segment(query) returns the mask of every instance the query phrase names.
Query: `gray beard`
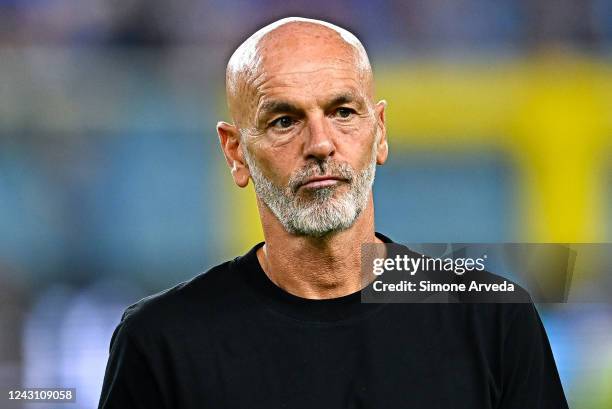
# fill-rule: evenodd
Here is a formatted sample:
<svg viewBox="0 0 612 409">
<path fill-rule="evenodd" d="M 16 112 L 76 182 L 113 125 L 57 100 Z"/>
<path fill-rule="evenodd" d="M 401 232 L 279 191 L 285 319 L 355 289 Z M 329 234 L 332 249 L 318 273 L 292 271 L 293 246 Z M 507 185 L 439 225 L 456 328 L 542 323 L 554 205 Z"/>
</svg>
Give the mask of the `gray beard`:
<svg viewBox="0 0 612 409">
<path fill-rule="evenodd" d="M 346 163 L 340 163 L 328 160 L 311 164 L 292 175 L 286 187 L 277 186 L 263 174 L 246 148 L 242 150 L 253 181 L 257 197 L 267 206 L 283 226 L 287 232 L 296 235 L 318 237 L 348 229 L 354 224 L 360 214 L 367 206 L 376 171 L 377 136 L 372 147 L 369 164 L 362 170 L 356 171 Z M 297 195 L 299 187 L 304 180 L 315 175 L 333 175 L 347 180 L 332 186 L 310 190 L 301 197 Z M 337 191 L 346 188 L 346 184 L 349 190 L 341 193 Z"/>
</svg>

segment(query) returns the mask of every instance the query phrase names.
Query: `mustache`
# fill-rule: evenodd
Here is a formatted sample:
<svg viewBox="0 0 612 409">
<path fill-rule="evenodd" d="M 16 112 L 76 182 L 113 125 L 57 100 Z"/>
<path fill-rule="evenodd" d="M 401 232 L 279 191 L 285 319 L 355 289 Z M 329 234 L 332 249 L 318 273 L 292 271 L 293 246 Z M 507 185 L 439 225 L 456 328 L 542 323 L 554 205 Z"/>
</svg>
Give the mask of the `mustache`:
<svg viewBox="0 0 612 409">
<path fill-rule="evenodd" d="M 327 161 L 313 162 L 308 164 L 303 168 L 294 173 L 289 180 L 288 186 L 294 194 L 296 193 L 300 186 L 307 182 L 308 179 L 314 176 L 319 176 L 332 177 L 341 179 L 345 179 L 348 183 L 352 183 L 355 177 L 355 171 L 348 163 L 325 160 Z"/>
</svg>

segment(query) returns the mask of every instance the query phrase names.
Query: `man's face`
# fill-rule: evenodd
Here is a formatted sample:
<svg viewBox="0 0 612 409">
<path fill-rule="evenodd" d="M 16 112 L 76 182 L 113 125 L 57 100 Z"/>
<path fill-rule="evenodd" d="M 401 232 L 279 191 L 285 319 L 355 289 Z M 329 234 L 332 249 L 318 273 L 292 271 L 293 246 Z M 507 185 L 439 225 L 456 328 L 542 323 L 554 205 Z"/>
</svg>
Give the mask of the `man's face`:
<svg viewBox="0 0 612 409">
<path fill-rule="evenodd" d="M 301 48 L 299 53 L 288 52 L 287 44 L 267 43 L 259 74 L 252 83 L 253 97 L 248 107 L 249 127 L 241 128 L 242 147 L 259 199 L 265 203 L 289 233 L 319 237 L 328 233 L 349 228 L 367 205 L 374 177 L 377 157 L 377 137 L 382 131 L 376 113 L 378 108 L 373 106 L 364 74 L 356 65 L 355 55 L 349 47 L 339 47 L 337 43 L 327 46 L 323 43 L 293 45 Z"/>
</svg>

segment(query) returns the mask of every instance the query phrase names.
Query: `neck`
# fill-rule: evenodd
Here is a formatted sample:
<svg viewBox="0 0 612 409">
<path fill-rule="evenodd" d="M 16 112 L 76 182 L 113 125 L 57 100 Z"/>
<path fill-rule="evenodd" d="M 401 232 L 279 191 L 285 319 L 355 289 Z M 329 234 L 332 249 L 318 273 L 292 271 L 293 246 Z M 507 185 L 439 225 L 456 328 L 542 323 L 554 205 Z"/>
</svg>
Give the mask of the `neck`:
<svg viewBox="0 0 612 409">
<path fill-rule="evenodd" d="M 264 204 L 258 202 L 266 244 L 257 251 L 258 259 L 267 276 L 278 286 L 290 293 L 304 298 L 315 299 L 337 298 L 360 290 L 362 286 L 361 275 L 361 244 L 366 243 L 382 242 L 374 234 L 374 211 L 371 193 L 368 204 L 350 229 L 320 237 L 295 236 L 287 232 L 276 218 Z"/>
</svg>

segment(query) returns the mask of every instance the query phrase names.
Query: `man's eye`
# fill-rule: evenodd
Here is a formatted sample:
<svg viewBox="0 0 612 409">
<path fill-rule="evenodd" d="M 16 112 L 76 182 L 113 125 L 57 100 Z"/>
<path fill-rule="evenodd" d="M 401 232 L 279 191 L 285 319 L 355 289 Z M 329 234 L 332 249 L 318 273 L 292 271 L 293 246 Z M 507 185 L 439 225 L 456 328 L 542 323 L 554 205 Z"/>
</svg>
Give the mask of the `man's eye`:
<svg viewBox="0 0 612 409">
<path fill-rule="evenodd" d="M 285 116 L 277 119 L 271 122 L 270 126 L 272 127 L 283 128 L 288 128 L 294 124 L 294 120 L 291 117 Z"/>
<path fill-rule="evenodd" d="M 347 108 L 340 108 L 336 110 L 336 115 L 342 118 L 347 118 L 351 116 L 355 111 L 353 109 Z"/>
</svg>

